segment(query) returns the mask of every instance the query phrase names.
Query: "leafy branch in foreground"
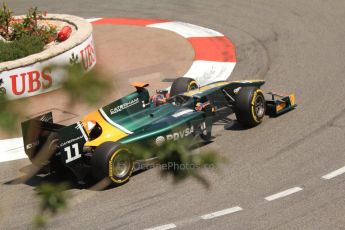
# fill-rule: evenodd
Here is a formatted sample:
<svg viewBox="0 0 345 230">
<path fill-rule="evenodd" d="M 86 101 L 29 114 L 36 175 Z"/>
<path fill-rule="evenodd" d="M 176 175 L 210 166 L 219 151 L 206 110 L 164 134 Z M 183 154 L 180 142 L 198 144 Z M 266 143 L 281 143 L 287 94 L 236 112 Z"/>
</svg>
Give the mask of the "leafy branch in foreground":
<svg viewBox="0 0 345 230">
<path fill-rule="evenodd" d="M 46 184 L 38 185 L 36 194 L 40 199 L 40 206 L 38 214 L 34 217 L 34 227 L 39 228 L 45 227 L 47 223 L 47 218 L 56 216 L 59 212 L 67 208 L 68 199 L 70 198 L 70 194 L 66 191 L 69 187 L 67 183 L 56 184 L 44 183 Z"/>
<path fill-rule="evenodd" d="M 8 133 L 15 133 L 18 120 L 22 117 L 22 113 L 19 111 L 17 106 L 12 102 L 8 101 L 5 95 L 0 94 L 0 107 L 1 105 L 0 114 L 0 130 L 2 130 Z"/>
<path fill-rule="evenodd" d="M 94 105 L 103 99 L 106 94 L 111 90 L 111 85 L 108 81 L 104 80 L 104 76 L 98 72 L 94 70 L 86 73 L 84 72 L 80 63 L 78 63 L 71 66 L 66 67 L 67 75 L 68 76 L 62 85 L 62 89 L 67 92 L 71 100 L 71 104 L 83 101 L 90 105 Z"/>
<path fill-rule="evenodd" d="M 104 80 L 105 78 L 103 74 L 96 70 L 93 70 L 87 73 L 83 70 L 81 65 L 78 63 L 71 66 L 53 66 L 50 68 L 59 68 L 61 72 L 61 68 L 65 72 L 67 77 L 65 79 L 62 84 L 62 88 L 67 94 L 70 99 L 71 105 L 76 104 L 80 102 L 84 102 L 89 105 L 94 105 L 102 100 L 108 94 L 111 89 L 111 85 L 108 81 Z M 16 128 L 19 122 L 23 118 L 25 113 L 25 109 L 23 109 L 23 102 L 10 101 L 4 94 L 0 93 L 0 130 L 9 133 L 14 133 L 18 130 Z M 17 103 L 21 103 L 20 107 Z"/>
<path fill-rule="evenodd" d="M 11 9 L 10 10 L 5 2 L 4 4 L 3 2 L 2 7 L 0 10 L 0 35 L 8 35 L 9 33 L 9 31 L 10 23 L 12 19 L 12 15 L 13 11 Z"/>
<path fill-rule="evenodd" d="M 170 176 L 173 178 L 173 182 L 176 183 L 180 182 L 190 177 L 194 178 L 208 188 L 210 185 L 206 178 L 200 174 L 200 169 L 216 169 L 221 159 L 219 157 L 215 152 L 211 150 L 203 151 L 197 153 L 193 153 L 191 149 L 192 146 L 190 141 L 186 140 L 180 140 L 178 141 L 165 141 L 162 145 L 158 146 L 146 146 L 140 145 L 132 146 L 128 146 L 132 153 L 134 158 L 138 160 L 143 159 L 157 158 L 157 164 L 159 165 L 161 174 L 164 177 Z"/>
</svg>

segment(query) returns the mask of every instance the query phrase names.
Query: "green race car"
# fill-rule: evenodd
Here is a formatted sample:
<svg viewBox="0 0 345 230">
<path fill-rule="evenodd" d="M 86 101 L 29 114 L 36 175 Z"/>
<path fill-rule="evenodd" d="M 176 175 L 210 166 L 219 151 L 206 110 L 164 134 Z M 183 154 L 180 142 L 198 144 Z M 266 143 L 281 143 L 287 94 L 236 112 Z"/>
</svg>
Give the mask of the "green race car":
<svg viewBox="0 0 345 230">
<path fill-rule="evenodd" d="M 78 181 L 82 181 L 89 175 L 98 180 L 106 178 L 115 184 L 121 184 L 129 180 L 134 168 L 134 163 L 130 151 L 126 146 L 131 145 L 158 146 L 167 141 L 175 141 L 190 138 L 207 141 L 211 138 L 212 127 L 214 119 L 218 112 L 226 109 L 235 114 L 238 122 L 247 127 L 252 127 L 261 123 L 265 114 L 273 115 L 279 115 L 294 108 L 295 104 L 294 95 L 283 96 L 271 92 L 272 100 L 266 100 L 260 87 L 265 83 L 263 80 L 225 81 L 213 83 L 200 87 L 194 79 L 186 78 L 177 78 L 173 83 L 170 90 L 157 90 L 156 94 L 150 97 L 146 84 L 138 82 L 131 84 L 136 88 L 134 92 L 111 103 L 84 117 L 80 122 L 67 126 L 53 123 L 52 113 L 47 113 L 22 123 L 22 128 L 25 152 L 34 165 L 48 169 L 52 172 L 59 173 L 67 170 L 73 173 Z"/>
</svg>

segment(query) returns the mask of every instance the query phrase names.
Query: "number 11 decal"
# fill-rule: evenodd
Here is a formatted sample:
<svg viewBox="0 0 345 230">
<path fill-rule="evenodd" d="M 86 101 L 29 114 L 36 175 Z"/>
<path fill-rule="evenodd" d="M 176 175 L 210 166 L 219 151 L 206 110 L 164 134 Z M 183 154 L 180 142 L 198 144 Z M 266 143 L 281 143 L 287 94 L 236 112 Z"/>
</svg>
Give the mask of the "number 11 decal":
<svg viewBox="0 0 345 230">
<path fill-rule="evenodd" d="M 72 153 L 71 146 L 69 146 L 65 148 L 64 149 L 64 150 L 67 154 L 66 164 L 67 163 L 71 162 L 81 157 L 81 154 L 79 152 L 79 147 L 78 143 L 76 143 L 72 145 L 72 149 L 74 150 L 74 155 L 72 158 Z"/>
</svg>

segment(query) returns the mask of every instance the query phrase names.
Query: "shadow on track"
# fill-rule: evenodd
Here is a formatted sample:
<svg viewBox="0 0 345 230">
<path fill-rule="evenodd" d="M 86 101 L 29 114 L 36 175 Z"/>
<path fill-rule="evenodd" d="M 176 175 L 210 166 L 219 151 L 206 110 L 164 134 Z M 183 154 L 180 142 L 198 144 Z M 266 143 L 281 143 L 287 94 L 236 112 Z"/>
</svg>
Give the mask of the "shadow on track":
<svg viewBox="0 0 345 230">
<path fill-rule="evenodd" d="M 12 185 L 24 184 L 28 185 L 32 187 L 37 187 L 41 185 L 46 183 L 55 184 L 65 183 L 67 182 L 69 186 L 68 189 L 78 189 L 99 190 L 97 191 L 103 190 L 107 190 L 122 186 L 126 184 L 127 182 L 121 185 L 114 185 L 105 181 L 96 182 L 91 176 L 86 178 L 85 181 L 76 181 L 72 173 L 68 172 L 60 173 L 61 174 L 43 172 L 39 172 L 33 176 L 31 173 L 35 167 L 31 164 L 24 167 L 18 170 L 25 175 L 7 181 L 2 184 L 11 186 Z M 149 169 L 144 169 L 138 170 L 133 173 L 131 177 L 138 175 L 148 170 Z"/>
</svg>

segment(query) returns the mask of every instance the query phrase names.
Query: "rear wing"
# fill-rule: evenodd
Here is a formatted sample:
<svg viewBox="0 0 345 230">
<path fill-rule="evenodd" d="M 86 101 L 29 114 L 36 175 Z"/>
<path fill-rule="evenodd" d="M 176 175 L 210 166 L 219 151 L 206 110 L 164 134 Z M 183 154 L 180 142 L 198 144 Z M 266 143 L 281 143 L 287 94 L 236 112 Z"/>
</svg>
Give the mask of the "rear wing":
<svg viewBox="0 0 345 230">
<path fill-rule="evenodd" d="M 61 159 L 61 163 L 65 165 L 80 158 L 85 143 L 88 139 L 88 137 L 81 122 L 66 126 L 59 124 L 53 122 L 52 112 L 50 112 L 23 122 L 22 125 L 22 130 L 24 145 L 24 149 L 30 160 L 33 161 L 39 152 L 43 152 L 47 160 L 55 153 L 61 151 L 60 157 Z"/>
<path fill-rule="evenodd" d="M 43 148 L 48 139 L 58 135 L 59 130 L 65 127 L 64 125 L 53 123 L 53 119 L 52 112 L 44 114 L 29 120 L 22 122 L 21 126 L 22 130 L 23 139 L 25 152 L 30 159 L 31 160 L 36 156 L 39 151 Z"/>
<path fill-rule="evenodd" d="M 26 153 L 33 164 L 41 168 L 47 166 L 53 162 L 65 166 L 70 170 L 71 170 L 78 180 L 83 179 L 87 172 L 84 166 L 82 157 L 84 145 L 89 140 L 81 121 L 68 126 L 61 125 L 53 122 L 53 117 L 51 112 L 45 114 L 23 122 L 22 125 L 22 129 L 25 153 Z"/>
</svg>

